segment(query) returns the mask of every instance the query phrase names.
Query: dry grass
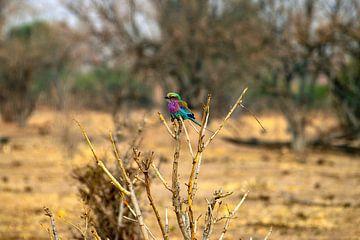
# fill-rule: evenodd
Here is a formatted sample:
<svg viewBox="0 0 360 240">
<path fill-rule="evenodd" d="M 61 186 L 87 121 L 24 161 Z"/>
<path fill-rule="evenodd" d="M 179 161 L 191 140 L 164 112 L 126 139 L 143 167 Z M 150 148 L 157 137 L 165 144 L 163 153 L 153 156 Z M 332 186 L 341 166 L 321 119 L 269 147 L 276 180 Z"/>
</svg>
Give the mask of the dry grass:
<svg viewBox="0 0 360 240">
<path fill-rule="evenodd" d="M 227 199 L 231 210 L 246 189 L 250 189 L 251 193 L 238 213 L 238 218 L 231 222 L 227 235 L 228 239 L 256 237 L 264 237 L 273 225 L 272 239 L 318 239 L 355 239 L 359 236 L 360 194 L 358 187 L 360 180 L 360 157 L 324 152 L 310 152 L 307 164 L 295 161 L 295 157 L 286 149 L 282 149 L 270 151 L 259 148 L 252 148 L 232 145 L 223 141 L 220 135 L 208 149 L 203 159 L 202 171 L 199 176 L 197 198 L 194 204 L 194 216 L 205 211 L 200 206 L 206 206 L 205 198 L 210 198 L 213 190 L 223 186 L 225 191 L 234 191 L 238 194 Z M 35 114 L 27 128 L 23 129 L 0 123 L 0 134 L 11 136 L 11 143 L 0 151 L 0 239 L 48 239 L 48 234 L 39 224 L 48 225 L 48 219 L 43 214 L 43 206 L 48 206 L 54 213 L 76 223 L 81 215 L 81 202 L 78 197 L 74 180 L 70 177 L 71 169 L 75 166 L 80 166 L 92 161 L 91 154 L 75 124 L 71 124 L 71 119 L 62 119 L 59 113 L 43 110 Z M 168 133 L 158 121 L 156 111 L 149 117 L 144 139 L 144 151 L 156 149 L 155 160 L 161 156 L 170 160 L 162 166 L 161 171 L 169 183 L 170 177 L 173 142 L 169 140 Z M 111 146 L 107 140 L 108 130 L 113 128 L 110 115 L 102 113 L 85 111 L 69 114 L 83 123 L 100 155 L 111 153 Z M 288 138 L 283 120 L 277 116 L 262 116 L 261 119 L 269 134 L 262 136 L 259 129 L 251 118 L 244 117 L 240 123 L 233 124 L 240 133 L 247 136 L 258 136 L 280 140 Z M 153 181 L 154 198 L 159 204 L 159 211 L 165 214 L 165 208 L 172 209 L 170 202 L 164 200 L 170 196 L 159 181 Z M 188 160 L 191 154 L 185 152 L 180 157 L 180 182 L 185 183 L 191 164 Z M 74 150 L 73 154 L 68 154 L 68 147 L 61 138 L 65 124 L 70 128 Z M 56 217 L 59 232 L 64 239 L 70 239 L 69 226 Z M 149 208 L 145 213 L 145 220 L 155 231 L 156 236 L 160 235 L 156 230 L 156 222 Z M 169 210 L 170 231 L 175 229 L 175 215 Z M 189 126 L 189 136 L 197 135 Z M 229 131 L 221 134 L 231 134 L 233 128 L 225 128 Z M 182 149 L 188 148 L 184 137 Z M 142 117 L 142 113 L 136 112 L 133 117 Z M 41 128 L 46 125 L 48 130 L 44 132 Z M 216 231 L 221 232 L 222 223 Z"/>
</svg>

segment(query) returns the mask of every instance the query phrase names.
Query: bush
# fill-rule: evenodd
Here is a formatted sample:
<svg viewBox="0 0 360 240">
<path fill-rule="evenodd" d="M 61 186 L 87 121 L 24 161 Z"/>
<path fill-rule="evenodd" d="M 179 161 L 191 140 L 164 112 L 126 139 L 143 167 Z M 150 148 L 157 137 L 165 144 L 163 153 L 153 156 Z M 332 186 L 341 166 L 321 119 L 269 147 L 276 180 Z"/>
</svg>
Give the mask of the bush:
<svg viewBox="0 0 360 240">
<path fill-rule="evenodd" d="M 82 198 L 89 207 L 95 218 L 91 220 L 97 232 L 102 239 L 130 239 L 134 240 L 141 239 L 138 224 L 124 219 L 123 216 L 133 218 L 133 217 L 126 206 L 127 202 L 123 201 L 124 197 L 113 184 L 109 184 L 108 177 L 101 168 L 93 164 L 88 164 L 87 166 L 78 168 L 73 171 L 74 177 L 80 184 L 79 188 L 79 192 Z M 138 148 L 142 138 L 142 131 L 143 125 L 141 124 L 134 136 L 129 147 L 125 153 L 124 160 L 126 171 L 132 179 L 137 173 L 137 168 L 134 168 L 133 161 L 133 149 Z M 120 170 L 113 167 L 110 170 L 117 179 L 121 179 L 119 183 L 126 185 L 126 184 Z M 141 182 L 133 185 L 136 192 L 140 197 L 143 192 Z M 75 234 L 74 238 L 83 239 Z"/>
</svg>

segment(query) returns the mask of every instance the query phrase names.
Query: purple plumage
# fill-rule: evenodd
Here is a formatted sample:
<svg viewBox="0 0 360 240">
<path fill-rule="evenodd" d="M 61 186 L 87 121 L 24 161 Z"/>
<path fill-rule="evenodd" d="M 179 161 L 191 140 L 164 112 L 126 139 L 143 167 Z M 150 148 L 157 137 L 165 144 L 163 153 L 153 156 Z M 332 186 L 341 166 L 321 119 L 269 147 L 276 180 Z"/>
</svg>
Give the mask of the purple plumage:
<svg viewBox="0 0 360 240">
<path fill-rule="evenodd" d="M 180 111 L 180 106 L 177 100 L 173 100 L 169 102 L 167 108 L 168 106 L 168 110 L 170 114 L 172 114 L 176 113 Z"/>
</svg>

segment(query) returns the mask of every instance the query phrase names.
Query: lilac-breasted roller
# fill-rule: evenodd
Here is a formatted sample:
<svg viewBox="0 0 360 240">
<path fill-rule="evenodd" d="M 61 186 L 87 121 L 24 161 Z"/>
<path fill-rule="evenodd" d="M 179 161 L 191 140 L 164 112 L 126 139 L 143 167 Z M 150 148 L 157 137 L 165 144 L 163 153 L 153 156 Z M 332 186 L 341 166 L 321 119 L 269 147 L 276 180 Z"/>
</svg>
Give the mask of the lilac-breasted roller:
<svg viewBox="0 0 360 240">
<path fill-rule="evenodd" d="M 188 107 L 187 103 L 181 99 L 180 95 L 178 93 L 170 92 L 166 95 L 165 99 L 167 99 L 168 103 L 167 107 L 169 112 L 172 119 L 173 120 L 175 119 L 180 120 L 180 116 L 183 120 L 185 120 L 189 119 L 190 120 L 196 124 L 201 127 L 201 125 L 197 120 L 196 122 L 195 117 L 191 110 Z"/>
</svg>

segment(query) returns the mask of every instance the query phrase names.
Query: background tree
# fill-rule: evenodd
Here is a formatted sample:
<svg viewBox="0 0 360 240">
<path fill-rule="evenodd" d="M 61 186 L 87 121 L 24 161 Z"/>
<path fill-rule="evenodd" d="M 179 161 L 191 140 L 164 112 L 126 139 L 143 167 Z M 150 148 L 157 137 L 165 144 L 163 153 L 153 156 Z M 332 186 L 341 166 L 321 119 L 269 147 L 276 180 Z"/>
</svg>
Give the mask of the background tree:
<svg viewBox="0 0 360 240">
<path fill-rule="evenodd" d="M 144 4 L 139 1 L 116 1 L 112 0 L 100 1 L 65 1 L 65 5 L 70 9 L 87 28 L 92 43 L 102 43 L 107 47 L 99 50 L 105 62 L 110 59 L 118 65 L 124 65 L 129 67 L 129 73 L 133 75 L 145 74 L 146 80 L 150 80 L 155 84 L 159 84 L 165 92 L 171 90 L 178 90 L 195 107 L 199 107 L 202 101 L 208 92 L 215 94 L 219 102 L 216 108 L 220 112 L 223 108 L 221 104 L 233 97 L 231 89 L 240 89 L 240 85 L 245 83 L 245 79 L 250 82 L 252 77 L 261 66 L 267 50 L 262 38 L 263 26 L 261 20 L 256 13 L 258 7 L 251 1 L 232 1 L 220 2 L 203 0 L 199 1 L 148 1 Z"/>
<path fill-rule="evenodd" d="M 337 0 L 331 9 L 331 17 L 333 29 L 332 30 L 336 32 L 338 36 L 333 46 L 335 58 L 333 60 L 333 64 L 324 65 L 324 71 L 330 81 L 331 93 L 334 107 L 342 125 L 342 126 L 350 137 L 353 137 L 359 134 L 360 128 L 360 49 L 360 1 L 356 0 L 349 1 Z"/>
<path fill-rule="evenodd" d="M 261 1 L 260 4 L 262 11 L 262 15 L 266 18 L 273 51 L 271 57 L 273 60 L 261 81 L 267 93 L 273 96 L 275 101 L 283 113 L 288 123 L 288 126 L 292 136 L 292 148 L 301 152 L 305 149 L 307 142 L 305 131 L 311 121 L 309 118 L 309 112 L 315 104 L 317 84 L 322 71 L 322 60 L 331 58 L 327 53 L 335 37 L 334 31 L 329 31 L 329 18 L 320 19 L 320 9 L 323 2 L 310 0 L 302 1 L 291 1 L 287 2 L 273 0 L 275 1 Z"/>
<path fill-rule="evenodd" d="M 26 24 L 11 28 L 6 37 L 0 50 L 0 97 L 1 95 L 0 107 L 2 118 L 6 121 L 16 121 L 19 125 L 23 126 L 35 107 L 35 105 L 40 93 L 48 88 L 54 75 L 49 73 L 51 70 L 53 74 L 54 65 L 58 67 L 68 61 L 69 52 L 61 40 L 61 36 L 56 38 L 54 34 L 59 32 L 58 26 L 54 29 L 46 23 L 42 22 L 33 22 Z"/>
</svg>

